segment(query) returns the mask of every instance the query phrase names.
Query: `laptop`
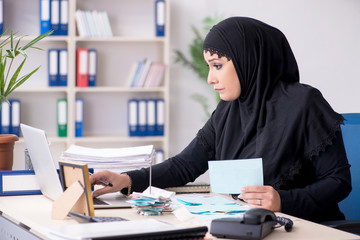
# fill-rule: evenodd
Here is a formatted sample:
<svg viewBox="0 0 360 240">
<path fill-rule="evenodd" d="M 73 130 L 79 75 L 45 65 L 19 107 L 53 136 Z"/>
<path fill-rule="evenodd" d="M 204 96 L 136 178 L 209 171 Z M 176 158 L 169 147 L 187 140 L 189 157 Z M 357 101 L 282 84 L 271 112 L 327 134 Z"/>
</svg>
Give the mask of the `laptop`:
<svg viewBox="0 0 360 240">
<path fill-rule="evenodd" d="M 29 126 L 21 123 L 20 125 L 21 129 L 31 160 L 40 189 L 43 195 L 52 200 L 56 200 L 63 192 L 63 190 L 50 150 L 45 131 L 40 129 Z M 117 192 L 115 193 L 106 194 L 94 199 L 94 208 L 130 208 L 131 204 L 127 202 L 128 198 Z"/>
</svg>

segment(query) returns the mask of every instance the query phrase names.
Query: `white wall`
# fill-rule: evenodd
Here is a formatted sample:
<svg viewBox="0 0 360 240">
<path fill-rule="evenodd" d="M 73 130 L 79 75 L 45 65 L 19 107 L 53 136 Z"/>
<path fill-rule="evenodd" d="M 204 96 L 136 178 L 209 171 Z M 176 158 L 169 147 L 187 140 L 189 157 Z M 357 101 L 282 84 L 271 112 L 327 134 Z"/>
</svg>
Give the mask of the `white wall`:
<svg viewBox="0 0 360 240">
<path fill-rule="evenodd" d="M 360 112 L 360 83 L 359 79 L 360 61 L 360 0 L 354 0 L 218 0 L 172 0 L 171 5 L 171 45 L 172 51 L 176 49 L 184 52 L 189 56 L 188 46 L 193 38 L 191 24 L 202 29 L 202 18 L 216 14 L 226 17 L 233 16 L 246 16 L 256 18 L 280 29 L 287 37 L 297 59 L 300 71 L 300 81 L 318 88 L 336 111 L 341 113 L 350 112 Z M 205 122 L 203 112 L 199 104 L 190 99 L 191 94 L 200 93 L 213 99 L 212 88 L 206 87 L 204 83 L 198 79 L 194 73 L 178 64 L 172 64 L 171 69 L 171 133 L 170 138 L 171 142 L 170 153 L 174 156 L 188 144 Z M 215 108 L 215 99 L 211 104 Z"/>
</svg>

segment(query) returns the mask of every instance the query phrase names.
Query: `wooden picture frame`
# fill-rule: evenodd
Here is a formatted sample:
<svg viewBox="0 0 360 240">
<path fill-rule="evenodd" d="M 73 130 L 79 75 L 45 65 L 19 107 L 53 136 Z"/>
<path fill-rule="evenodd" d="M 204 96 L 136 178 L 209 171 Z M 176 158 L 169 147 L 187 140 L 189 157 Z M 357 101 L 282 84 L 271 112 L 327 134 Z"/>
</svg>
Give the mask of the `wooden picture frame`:
<svg viewBox="0 0 360 240">
<path fill-rule="evenodd" d="M 60 198 L 54 202 L 53 207 L 53 218 L 60 219 L 66 217 L 69 211 L 76 212 L 82 214 L 86 216 L 95 216 L 92 194 L 89 174 L 89 170 L 87 164 L 68 161 L 59 161 L 59 173 L 61 182 L 64 192 Z"/>
</svg>

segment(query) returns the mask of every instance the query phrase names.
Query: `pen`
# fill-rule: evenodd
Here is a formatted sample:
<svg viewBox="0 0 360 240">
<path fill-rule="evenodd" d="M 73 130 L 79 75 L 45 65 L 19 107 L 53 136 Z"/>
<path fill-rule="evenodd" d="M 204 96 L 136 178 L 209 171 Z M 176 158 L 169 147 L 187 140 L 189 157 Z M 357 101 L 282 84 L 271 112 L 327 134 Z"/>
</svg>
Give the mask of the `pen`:
<svg viewBox="0 0 360 240">
<path fill-rule="evenodd" d="M 113 187 L 113 184 L 109 182 L 102 179 L 98 179 L 96 180 L 108 186 Z M 89 175 L 91 175 L 93 174 L 89 172 Z"/>
</svg>

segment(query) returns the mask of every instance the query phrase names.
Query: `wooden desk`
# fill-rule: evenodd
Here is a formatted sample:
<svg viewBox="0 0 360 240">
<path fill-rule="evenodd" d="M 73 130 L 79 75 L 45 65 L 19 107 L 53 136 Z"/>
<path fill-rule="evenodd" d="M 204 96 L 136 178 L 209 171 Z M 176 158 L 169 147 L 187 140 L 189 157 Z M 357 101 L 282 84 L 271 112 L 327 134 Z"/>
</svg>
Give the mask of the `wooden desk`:
<svg viewBox="0 0 360 240">
<path fill-rule="evenodd" d="M 41 195 L 30 195 L 28 196 L 22 196 L 0 197 L 0 210 L 3 214 L 0 217 L 0 239 L 46 239 L 46 227 L 71 224 L 78 223 L 70 218 L 63 220 L 52 220 L 51 215 L 52 201 Z M 351 234 L 297 218 L 290 217 L 294 222 L 294 226 L 292 232 L 286 232 L 283 227 L 275 229 L 276 230 L 265 238 L 267 240 L 297 239 L 336 240 L 349 240 L 360 239 L 360 236 Z M 137 214 L 135 209 L 104 209 L 95 211 L 95 216 L 118 216 L 133 220 L 147 218 Z M 185 223 L 178 220 L 172 213 L 167 213 L 163 215 L 154 217 L 160 220 L 179 225 L 206 225 L 199 219 Z M 209 233 L 207 237 L 214 239 Z"/>
</svg>

